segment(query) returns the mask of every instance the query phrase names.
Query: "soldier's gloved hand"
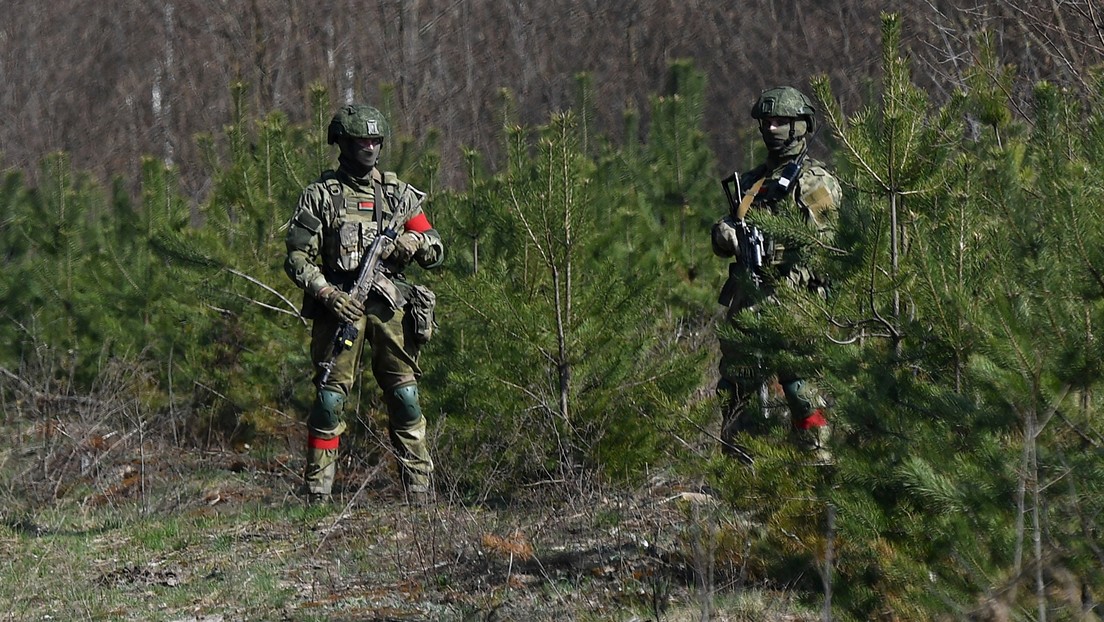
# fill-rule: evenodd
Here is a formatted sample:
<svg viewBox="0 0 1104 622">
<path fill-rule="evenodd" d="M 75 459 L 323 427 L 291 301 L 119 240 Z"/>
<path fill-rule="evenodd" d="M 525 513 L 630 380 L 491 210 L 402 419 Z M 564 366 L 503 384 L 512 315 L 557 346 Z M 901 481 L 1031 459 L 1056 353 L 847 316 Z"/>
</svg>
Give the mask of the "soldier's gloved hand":
<svg viewBox="0 0 1104 622">
<path fill-rule="evenodd" d="M 389 252 L 383 256 L 390 260 L 404 265 L 410 262 L 413 258 L 415 254 L 422 246 L 424 235 L 421 233 L 413 231 L 406 231 L 397 237 Z"/>
<path fill-rule="evenodd" d="M 363 316 L 365 310 L 363 304 L 348 294 L 333 286 L 327 286 L 318 292 L 318 297 L 328 309 L 336 315 L 339 319 L 351 323 L 355 322 Z"/>
<path fill-rule="evenodd" d="M 717 222 L 713 227 L 711 233 L 712 247 L 715 254 L 722 257 L 728 257 L 735 256 L 739 250 L 739 246 L 736 227 L 738 226 L 735 220 L 729 215 Z"/>
</svg>

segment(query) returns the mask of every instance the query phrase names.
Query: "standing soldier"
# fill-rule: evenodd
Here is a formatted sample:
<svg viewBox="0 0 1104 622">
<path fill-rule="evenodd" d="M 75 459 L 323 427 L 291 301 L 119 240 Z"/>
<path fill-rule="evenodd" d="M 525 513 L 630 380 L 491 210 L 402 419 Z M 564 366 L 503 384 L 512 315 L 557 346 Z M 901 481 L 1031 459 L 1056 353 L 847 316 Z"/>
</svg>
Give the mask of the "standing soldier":
<svg viewBox="0 0 1104 622">
<path fill-rule="evenodd" d="M 766 162 L 741 175 L 734 175 L 724 181 L 732 212 L 713 225 L 711 234 L 714 253 L 722 257 L 735 257 L 719 301 L 727 307 L 727 322 L 736 332 L 747 331 L 747 321 L 762 304 L 770 304 L 778 287 L 786 286 L 826 297 L 828 285 L 822 275 L 815 274 L 805 262 L 809 249 L 787 239 L 789 246 L 754 227 L 756 215 L 765 213 L 800 220 L 822 244 L 832 245 L 836 216 L 842 193 L 837 179 L 819 162 L 807 156 L 807 137 L 815 131 L 815 110 L 810 100 L 796 88 L 785 86 L 762 91 L 750 113 L 757 120 L 768 154 Z M 769 375 L 776 374 L 790 413 L 792 437 L 799 446 L 812 452 L 818 463 L 831 460 L 827 445 L 829 429 L 825 413 L 826 402 L 818 389 L 794 370 L 761 365 L 767 352 L 753 353 L 722 337 L 718 396 L 723 400 L 722 439 L 726 450 L 749 459 L 734 441 L 736 434 L 754 428 L 748 407 L 754 395 L 766 401 L 765 388 Z"/>
<path fill-rule="evenodd" d="M 310 348 L 318 393 L 308 416 L 307 462 L 304 479 L 309 502 L 328 501 L 334 481 L 339 439 L 346 426 L 341 414 L 353 384 L 364 343 L 368 343 L 373 374 L 383 392 L 388 414 L 389 435 L 398 459 L 402 483 L 410 503 L 423 503 L 430 498 L 433 466 L 426 443 L 426 423 L 419 404 L 417 351 L 432 333 L 434 295 L 425 287 L 408 283 L 402 271 L 414 261 L 424 268 L 440 266 L 444 255 L 443 243 L 421 208 L 426 194 L 377 167 L 388 125 L 380 112 L 368 105 L 347 105 L 337 112 L 328 126 L 327 142 L 339 146 L 339 169 L 327 172 L 303 190 L 287 230 L 285 272 L 305 293 L 302 315 L 313 320 Z M 363 299 L 350 295 L 363 261 L 376 238 L 387 229 L 398 233 L 385 241 L 382 266 Z M 355 337 L 335 349 L 335 335 L 341 326 L 355 328 Z"/>
</svg>

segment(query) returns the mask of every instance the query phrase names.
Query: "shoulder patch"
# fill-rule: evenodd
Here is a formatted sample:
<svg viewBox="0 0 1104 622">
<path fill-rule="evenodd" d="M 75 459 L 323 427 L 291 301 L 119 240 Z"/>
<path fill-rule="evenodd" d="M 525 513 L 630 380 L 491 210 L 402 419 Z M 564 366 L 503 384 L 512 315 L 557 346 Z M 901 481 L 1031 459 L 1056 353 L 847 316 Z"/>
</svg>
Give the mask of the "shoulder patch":
<svg viewBox="0 0 1104 622">
<path fill-rule="evenodd" d="M 802 201 L 809 210 L 815 219 L 819 221 L 824 214 L 832 210 L 836 204 L 831 194 L 825 186 L 818 186 L 813 191 L 803 194 Z"/>
<path fill-rule="evenodd" d="M 814 163 L 803 171 L 800 181 L 802 192 L 802 199 L 808 203 L 814 202 L 814 195 L 822 200 L 822 196 L 826 195 L 828 200 L 833 204 L 838 204 L 842 199 L 842 190 L 837 179 L 828 169 L 818 162 Z"/>
<path fill-rule="evenodd" d="M 812 161 L 803 171 L 800 180 L 801 202 L 816 222 L 822 222 L 827 218 L 831 218 L 830 213 L 836 210 L 842 198 L 842 192 L 837 180 L 820 162 Z"/>
<path fill-rule="evenodd" d="M 308 211 L 301 210 L 293 216 L 292 222 L 313 234 L 318 233 L 322 227 L 322 221 Z"/>
</svg>

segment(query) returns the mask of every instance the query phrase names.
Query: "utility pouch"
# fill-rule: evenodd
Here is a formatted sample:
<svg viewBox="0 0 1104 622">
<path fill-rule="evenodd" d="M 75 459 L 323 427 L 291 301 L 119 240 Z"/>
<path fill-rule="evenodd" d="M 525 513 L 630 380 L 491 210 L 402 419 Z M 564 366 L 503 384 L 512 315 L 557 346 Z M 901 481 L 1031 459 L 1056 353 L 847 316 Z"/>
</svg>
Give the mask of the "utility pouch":
<svg viewBox="0 0 1104 622">
<path fill-rule="evenodd" d="M 339 269 L 345 271 L 356 271 L 360 265 L 363 255 L 376 235 L 376 225 L 370 222 L 348 221 L 341 225 L 338 231 L 338 255 L 336 264 Z"/>
<path fill-rule="evenodd" d="M 423 344 L 430 340 L 436 327 L 435 317 L 436 295 L 428 288 L 421 285 L 412 285 L 410 297 L 407 307 L 407 312 L 411 319 L 411 336 L 416 343 Z"/>
<path fill-rule="evenodd" d="M 391 278 L 380 272 L 372 286 L 371 291 L 375 292 L 387 301 L 391 309 L 400 309 L 406 306 L 408 301 L 407 297 Z"/>
</svg>

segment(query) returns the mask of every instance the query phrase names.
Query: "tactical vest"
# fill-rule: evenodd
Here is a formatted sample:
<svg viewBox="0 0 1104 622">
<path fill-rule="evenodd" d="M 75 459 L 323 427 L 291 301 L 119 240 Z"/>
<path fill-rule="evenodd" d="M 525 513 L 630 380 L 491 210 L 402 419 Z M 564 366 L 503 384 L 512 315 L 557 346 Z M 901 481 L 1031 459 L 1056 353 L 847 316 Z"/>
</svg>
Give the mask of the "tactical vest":
<svg viewBox="0 0 1104 622">
<path fill-rule="evenodd" d="M 802 182 L 809 180 L 814 173 L 814 169 L 823 170 L 823 164 L 809 157 L 805 162 L 798 176 L 787 185 L 780 185 L 779 181 L 784 167 L 777 167 L 772 170 L 762 165 L 741 176 L 741 187 L 748 188 L 761 178 L 765 179 L 752 203 L 752 209 L 749 213 L 749 220 L 754 221 L 754 210 L 765 210 L 777 216 L 794 209 L 794 214 L 801 216 L 806 224 L 819 231 L 826 225 L 825 221 L 834 217 L 829 213 L 834 204 L 832 197 L 825 188 L 814 185 L 815 190 L 811 195 L 803 197 Z M 780 240 L 767 240 L 769 262 L 785 272 L 800 258 L 794 249 L 787 250 Z"/>
<path fill-rule="evenodd" d="M 323 264 L 329 276 L 339 277 L 357 271 L 365 252 L 386 223 L 390 221 L 394 211 L 391 201 L 395 199 L 385 193 L 381 180 L 373 176 L 373 193 L 357 192 L 341 183 L 332 171 L 324 174 L 322 180 L 329 196 L 332 215 L 332 226 L 324 229 L 322 246 Z"/>
</svg>

